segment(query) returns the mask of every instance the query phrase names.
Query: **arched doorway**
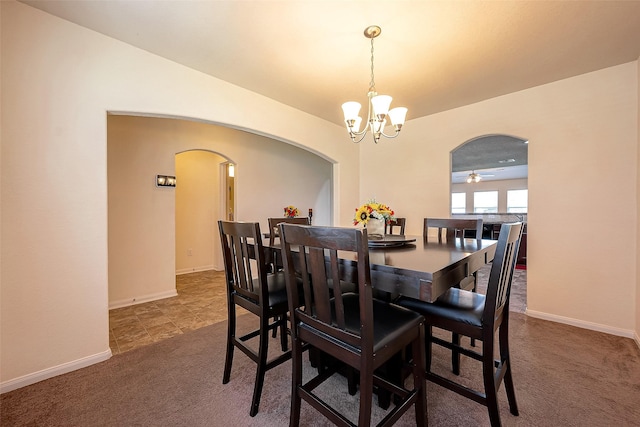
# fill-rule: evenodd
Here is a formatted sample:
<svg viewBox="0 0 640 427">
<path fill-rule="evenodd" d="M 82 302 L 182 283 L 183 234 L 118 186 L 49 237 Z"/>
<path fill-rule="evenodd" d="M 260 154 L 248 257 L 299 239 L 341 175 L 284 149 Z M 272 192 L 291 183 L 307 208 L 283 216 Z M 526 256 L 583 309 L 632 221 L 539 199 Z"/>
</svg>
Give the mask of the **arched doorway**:
<svg viewBox="0 0 640 427">
<path fill-rule="evenodd" d="M 229 177 L 229 159 L 213 151 L 197 149 L 180 152 L 175 155 L 175 168 L 178 184 L 175 190 L 175 234 L 176 274 L 210 270 L 222 270 L 223 266 L 217 234 L 217 220 L 226 219 L 234 214 L 233 195 L 235 193 L 233 177 Z"/>
<path fill-rule="evenodd" d="M 500 225 L 505 222 L 524 221 L 525 231 L 522 238 L 518 258 L 518 267 L 513 278 L 511 310 L 524 312 L 526 305 L 526 256 L 527 236 L 526 229 L 528 202 L 528 139 L 500 134 L 492 134 L 470 139 L 459 146 L 451 152 L 451 215 L 455 217 L 479 217 L 483 219 L 484 229 L 483 238 L 497 238 Z M 479 271 L 478 289 L 482 291 L 482 285 L 488 278 L 489 267 Z"/>
</svg>

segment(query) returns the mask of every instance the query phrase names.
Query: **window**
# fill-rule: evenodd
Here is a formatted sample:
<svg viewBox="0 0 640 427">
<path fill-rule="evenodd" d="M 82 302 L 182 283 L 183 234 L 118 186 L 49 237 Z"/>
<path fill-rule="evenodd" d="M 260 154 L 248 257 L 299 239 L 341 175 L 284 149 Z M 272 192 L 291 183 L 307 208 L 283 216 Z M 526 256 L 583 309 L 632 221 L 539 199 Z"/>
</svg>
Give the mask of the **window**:
<svg viewBox="0 0 640 427">
<path fill-rule="evenodd" d="M 528 207 L 528 189 L 522 190 L 507 190 L 507 212 L 512 213 L 527 213 Z"/>
<path fill-rule="evenodd" d="M 481 192 L 474 192 L 474 213 L 498 213 L 498 191 L 483 191 Z"/>
<path fill-rule="evenodd" d="M 451 193 L 451 213 L 466 213 L 466 193 Z"/>
</svg>

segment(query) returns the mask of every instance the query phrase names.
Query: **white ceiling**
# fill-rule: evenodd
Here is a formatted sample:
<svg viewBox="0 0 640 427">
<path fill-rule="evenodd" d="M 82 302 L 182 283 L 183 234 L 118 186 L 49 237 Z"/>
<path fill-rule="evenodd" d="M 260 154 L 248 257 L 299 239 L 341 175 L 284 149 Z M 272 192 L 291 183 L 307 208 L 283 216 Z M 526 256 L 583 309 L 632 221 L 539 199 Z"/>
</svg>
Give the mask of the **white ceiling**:
<svg viewBox="0 0 640 427">
<path fill-rule="evenodd" d="M 378 93 L 394 96 L 393 106 L 408 106 L 408 120 L 596 70 L 636 60 L 640 57 L 640 1 L 495 1 L 473 0 L 424 1 L 248 0 L 122 0 L 36 1 L 22 0 L 27 4 L 127 43 L 245 88 L 342 126 L 341 104 L 351 99 L 365 104 L 370 77 L 370 41 L 362 34 L 366 27 L 374 24 L 382 27 L 382 34 L 375 41 L 375 80 Z"/>
<path fill-rule="evenodd" d="M 371 24 L 382 26 L 382 33 L 375 41 L 375 75 L 378 92 L 394 96 L 393 106 L 409 107 L 408 120 L 584 73 L 636 60 L 640 57 L 640 1 L 414 1 L 392 0 L 383 1 L 311 0 L 260 1 L 112 0 L 64 0 L 28 1 L 23 2 L 73 22 L 336 123 L 342 124 L 341 103 L 354 99 L 364 104 L 370 78 L 370 43 L 362 33 Z"/>
</svg>

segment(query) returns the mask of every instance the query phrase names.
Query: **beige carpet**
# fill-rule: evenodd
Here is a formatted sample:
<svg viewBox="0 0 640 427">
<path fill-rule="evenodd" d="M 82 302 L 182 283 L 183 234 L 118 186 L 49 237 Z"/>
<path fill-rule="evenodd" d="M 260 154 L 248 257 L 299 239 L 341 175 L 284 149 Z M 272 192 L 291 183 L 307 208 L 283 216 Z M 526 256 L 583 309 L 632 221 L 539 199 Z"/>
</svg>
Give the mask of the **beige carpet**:
<svg viewBox="0 0 640 427">
<path fill-rule="evenodd" d="M 1 395 L 0 424 L 5 426 L 288 426 L 290 387 L 290 361 L 267 373 L 260 411 L 254 419 L 248 415 L 256 366 L 245 356 L 237 351 L 230 384 L 221 385 L 226 322 L 222 322 L 116 356 L 104 362 Z M 632 340 L 526 317 L 519 313 L 511 313 L 511 338 L 515 387 L 521 415 L 516 418 L 509 413 L 504 390 L 500 390 L 499 398 L 503 426 L 640 426 L 640 351 Z M 432 384 L 428 384 L 429 423 L 433 426 L 489 426 L 488 415 L 484 407 Z M 338 376 L 325 389 L 327 400 L 341 405 L 346 412 L 356 414 L 357 399 L 346 394 L 344 380 Z M 461 378 L 471 384 L 480 384 L 479 363 L 463 358 Z M 329 425 L 303 402 L 302 426 Z M 447 371 L 449 357 L 439 349 L 433 357 L 439 371 Z M 399 426 L 415 425 L 413 412 L 402 417 Z M 251 326 L 255 318 L 244 314 L 239 320 L 244 329 Z M 382 412 L 376 409 L 377 418 Z"/>
</svg>

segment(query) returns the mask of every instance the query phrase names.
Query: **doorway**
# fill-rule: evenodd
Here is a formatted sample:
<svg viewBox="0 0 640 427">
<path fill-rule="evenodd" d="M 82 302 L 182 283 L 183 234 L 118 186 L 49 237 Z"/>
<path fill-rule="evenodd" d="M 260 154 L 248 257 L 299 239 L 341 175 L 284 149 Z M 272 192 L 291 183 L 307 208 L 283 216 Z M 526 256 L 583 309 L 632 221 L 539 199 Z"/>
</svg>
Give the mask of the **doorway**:
<svg viewBox="0 0 640 427">
<path fill-rule="evenodd" d="M 526 263 L 528 192 L 528 139 L 507 135 L 494 134 L 472 138 L 451 151 L 451 173 L 450 212 L 452 217 L 483 218 L 483 238 L 497 239 L 501 223 L 523 221 L 526 227 L 520 243 L 517 268 L 513 276 L 511 310 L 524 312 L 526 305 Z M 488 278 L 489 267 L 479 272 L 478 288 L 482 289 Z"/>
<path fill-rule="evenodd" d="M 190 150 L 175 154 L 175 167 L 177 184 L 175 194 L 175 237 L 176 275 L 209 270 L 222 270 L 222 259 L 219 241 L 217 223 L 218 219 L 227 219 L 235 217 L 235 167 L 225 156 L 206 150 Z"/>
</svg>

